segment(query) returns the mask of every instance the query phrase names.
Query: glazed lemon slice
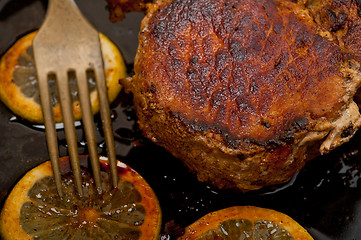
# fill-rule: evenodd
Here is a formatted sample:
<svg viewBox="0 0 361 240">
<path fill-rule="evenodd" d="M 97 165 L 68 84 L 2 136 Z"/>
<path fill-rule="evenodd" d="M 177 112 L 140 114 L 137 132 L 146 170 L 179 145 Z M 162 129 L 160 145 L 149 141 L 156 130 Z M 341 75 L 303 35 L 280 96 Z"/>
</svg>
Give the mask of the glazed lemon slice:
<svg viewBox="0 0 361 240">
<path fill-rule="evenodd" d="M 32 41 L 37 32 L 32 32 L 19 39 L 2 57 L 0 63 L 0 100 L 11 110 L 17 115 L 29 121 L 37 123 L 43 123 L 43 118 L 41 110 L 36 70 L 34 62 L 34 58 L 32 48 Z M 126 68 L 122 56 L 116 46 L 104 35 L 100 33 L 100 38 L 103 55 L 106 79 L 109 101 L 112 102 L 120 92 L 121 88 L 119 80 L 126 77 Z M 49 85 L 51 97 L 51 101 L 54 113 L 54 118 L 56 122 L 62 122 L 62 117 L 57 90 L 55 86 L 55 79 L 49 79 Z M 70 90 L 73 101 L 73 113 L 75 121 L 81 119 L 81 111 L 78 97 L 75 77 L 69 79 Z M 88 78 L 91 103 L 93 114 L 99 111 L 99 103 L 98 96 L 95 90 L 96 86 L 94 77 L 89 74 Z"/>
<path fill-rule="evenodd" d="M 208 214 L 186 228 L 184 236 L 180 237 L 179 240 L 224 240 L 244 239 L 251 240 L 259 240 L 263 239 L 278 240 L 309 240 L 313 239 L 307 232 L 307 231 L 291 218 L 289 216 L 273 210 L 249 206 L 240 206 L 238 207 L 231 207 Z"/>
<path fill-rule="evenodd" d="M 64 195 L 63 199 L 59 198 L 54 181 L 50 161 L 46 162 L 28 172 L 16 185 L 8 197 L 2 210 L 0 226 L 2 236 L 6 240 L 47 239 L 110 239 L 149 240 L 158 239 L 161 223 L 161 213 L 158 201 L 152 189 L 138 173 L 123 163 L 118 162 L 119 183 L 117 188 L 113 189 L 108 172 L 108 161 L 104 158 L 100 159 L 103 193 L 99 194 L 96 189 L 87 166 L 87 158 L 82 156 L 83 197 L 79 197 L 75 191 L 74 180 L 70 170 L 69 157 L 61 158 L 62 184 Z"/>
</svg>

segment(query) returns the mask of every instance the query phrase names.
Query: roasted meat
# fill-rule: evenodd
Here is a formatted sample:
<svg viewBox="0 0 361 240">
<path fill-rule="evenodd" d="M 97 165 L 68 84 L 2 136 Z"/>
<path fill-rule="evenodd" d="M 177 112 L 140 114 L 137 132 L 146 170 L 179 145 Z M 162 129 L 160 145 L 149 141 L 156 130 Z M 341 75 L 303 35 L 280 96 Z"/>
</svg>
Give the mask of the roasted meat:
<svg viewBox="0 0 361 240">
<path fill-rule="evenodd" d="M 166 149 L 182 161 L 197 175 L 199 180 L 209 182 L 220 188 L 237 188 L 243 191 L 255 190 L 262 187 L 286 182 L 311 159 L 320 154 L 325 154 L 350 139 L 361 124 L 360 112 L 354 98 L 361 81 L 361 46 L 360 3 L 355 0 L 316 0 L 312 1 L 264 0 L 162 0 L 149 5 L 139 33 L 139 46 L 135 60 L 134 75 L 129 81 L 124 83 L 134 96 L 134 103 L 139 125 L 145 136 Z"/>
</svg>

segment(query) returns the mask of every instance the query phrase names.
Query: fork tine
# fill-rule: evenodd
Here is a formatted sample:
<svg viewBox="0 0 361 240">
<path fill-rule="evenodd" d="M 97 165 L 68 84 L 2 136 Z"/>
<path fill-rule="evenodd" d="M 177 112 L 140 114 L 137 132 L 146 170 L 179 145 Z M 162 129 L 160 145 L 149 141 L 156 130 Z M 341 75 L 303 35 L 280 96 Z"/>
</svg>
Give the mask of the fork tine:
<svg viewBox="0 0 361 240">
<path fill-rule="evenodd" d="M 78 71 L 77 74 L 78 89 L 81 106 L 82 114 L 82 119 L 84 124 L 84 128 L 86 135 L 87 144 L 90 157 L 95 182 L 98 192 L 100 193 L 102 192 L 101 181 L 101 177 L 97 147 L 95 134 L 95 130 L 94 119 L 91 108 L 90 97 L 88 85 L 88 80 L 85 71 Z"/>
<path fill-rule="evenodd" d="M 76 134 L 75 129 L 73 116 L 72 101 L 71 96 L 70 98 L 69 84 L 60 84 L 61 79 L 66 79 L 68 83 L 68 79 L 67 70 L 57 72 L 57 84 L 59 92 L 60 103 L 62 112 L 66 139 L 68 146 L 72 169 L 73 175 L 74 173 L 75 184 L 79 195 L 82 196 L 82 184 L 80 167 L 78 150 Z"/>
<path fill-rule="evenodd" d="M 95 73 L 98 93 L 100 106 L 101 106 L 100 111 L 102 122 L 104 134 L 105 141 L 107 148 L 108 156 L 110 167 L 113 184 L 114 187 L 116 188 L 118 184 L 118 177 L 116 157 L 115 149 L 114 144 L 114 139 L 111 122 L 110 115 L 110 110 L 108 98 L 107 93 L 107 88 L 105 78 L 104 68 L 100 65 L 95 66 Z"/>
<path fill-rule="evenodd" d="M 38 72 L 38 81 L 40 92 L 40 97 L 43 115 L 45 127 L 46 137 L 53 173 L 57 189 L 59 196 L 62 197 L 63 195 L 61 184 L 61 176 L 59 162 L 59 154 L 57 138 L 54 119 L 53 112 L 50 100 L 49 88 L 48 83 L 48 78 L 44 73 L 39 74 Z"/>
</svg>

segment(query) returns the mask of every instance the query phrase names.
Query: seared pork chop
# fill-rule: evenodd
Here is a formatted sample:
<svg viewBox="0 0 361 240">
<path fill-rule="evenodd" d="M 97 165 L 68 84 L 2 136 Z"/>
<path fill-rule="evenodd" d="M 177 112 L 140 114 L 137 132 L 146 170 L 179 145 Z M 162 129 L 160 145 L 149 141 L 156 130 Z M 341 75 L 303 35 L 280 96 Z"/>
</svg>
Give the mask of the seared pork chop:
<svg viewBox="0 0 361 240">
<path fill-rule="evenodd" d="M 134 96 L 134 103 L 139 125 L 145 136 L 165 148 L 197 174 L 199 180 L 209 182 L 220 188 L 236 188 L 247 191 L 285 182 L 304 166 L 305 162 L 321 153 L 326 153 L 350 139 L 361 124 L 360 112 L 353 98 L 361 82 L 360 59 L 360 8 L 358 2 L 353 0 L 302 1 L 270 0 L 162 0 L 149 5 L 139 33 L 139 46 L 134 65 L 135 76 L 126 84 Z"/>
</svg>

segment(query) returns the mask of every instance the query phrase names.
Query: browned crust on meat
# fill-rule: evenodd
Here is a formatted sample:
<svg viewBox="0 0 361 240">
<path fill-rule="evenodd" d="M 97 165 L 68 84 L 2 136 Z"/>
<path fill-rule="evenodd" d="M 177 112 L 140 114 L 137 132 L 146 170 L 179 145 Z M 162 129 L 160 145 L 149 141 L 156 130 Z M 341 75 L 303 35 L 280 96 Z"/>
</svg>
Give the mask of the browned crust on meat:
<svg viewBox="0 0 361 240">
<path fill-rule="evenodd" d="M 276 0 L 211 1 L 165 0 L 152 7 L 142 23 L 138 52 L 135 61 L 135 73 L 130 87 L 134 95 L 134 103 L 139 120 L 139 124 L 145 135 L 184 161 L 189 168 L 197 173 L 200 180 L 209 182 L 221 188 L 237 188 L 246 191 L 287 181 L 304 166 L 305 162 L 321 152 L 325 153 L 349 139 L 361 124 L 359 113 L 352 100 L 360 81 L 360 64 L 335 39 L 335 34 L 316 22 L 317 11 L 312 11 L 310 4 Z M 350 118 L 336 131 L 342 115 Z M 349 134 L 341 134 L 348 127 Z"/>
<path fill-rule="evenodd" d="M 193 1 L 174 1 L 161 7 L 147 23 L 147 29 L 140 34 L 141 51 L 135 64 L 136 80 L 135 84 L 141 84 L 143 89 L 152 89 L 156 101 L 165 108 L 180 116 L 186 124 L 207 129 L 215 129 L 225 134 L 231 139 L 247 139 L 261 143 L 280 140 L 296 121 L 303 118 L 307 122 L 312 119 L 317 119 L 322 117 L 335 118 L 338 110 L 344 103 L 342 98 L 345 94 L 345 79 L 340 71 L 343 60 L 339 48 L 327 39 L 320 36 L 317 31 L 318 26 L 306 16 L 297 16 L 294 12 L 303 11 L 294 4 L 290 10 L 278 5 L 276 1 L 253 1 L 237 1 L 233 6 L 225 6 L 228 1 Z"/>
</svg>

